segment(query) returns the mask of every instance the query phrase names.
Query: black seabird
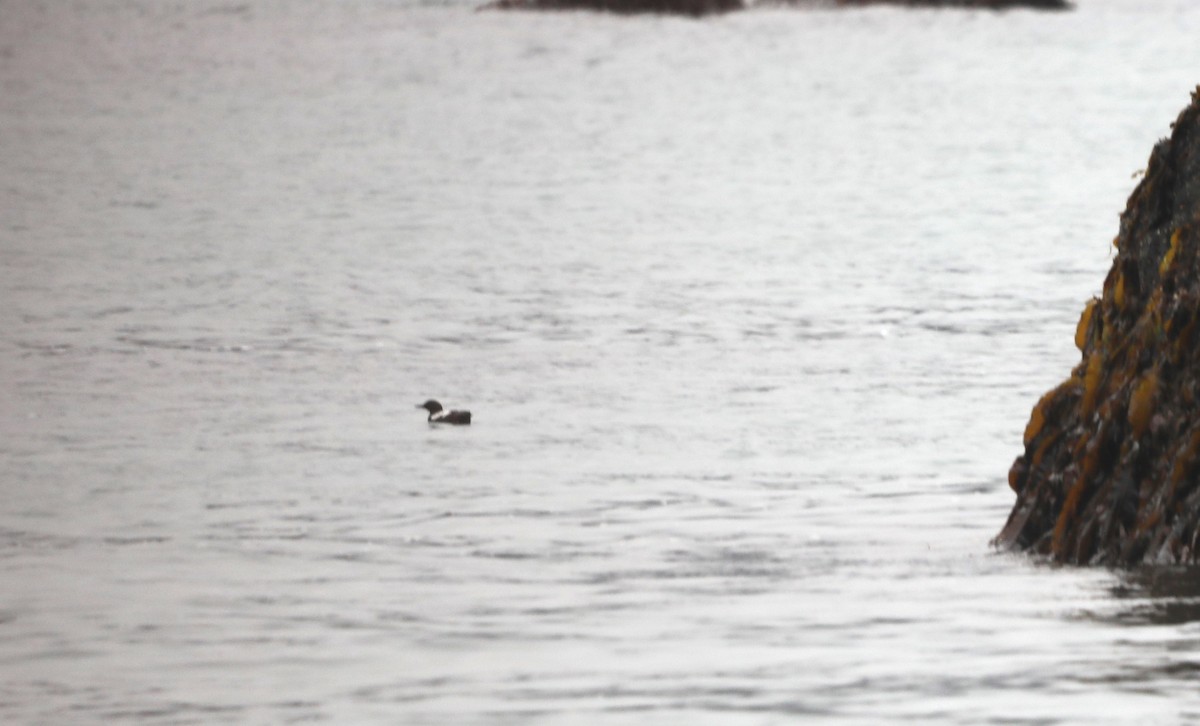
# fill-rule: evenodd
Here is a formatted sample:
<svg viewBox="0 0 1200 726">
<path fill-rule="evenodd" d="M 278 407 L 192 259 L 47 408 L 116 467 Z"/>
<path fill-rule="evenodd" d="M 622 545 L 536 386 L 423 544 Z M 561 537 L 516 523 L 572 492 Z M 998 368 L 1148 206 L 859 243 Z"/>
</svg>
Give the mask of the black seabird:
<svg viewBox="0 0 1200 726">
<path fill-rule="evenodd" d="M 459 425 L 469 425 L 471 422 L 471 415 L 470 411 L 459 411 L 457 410 L 445 411 L 438 401 L 430 399 L 423 404 L 416 405 L 416 408 L 422 408 L 428 411 L 429 415 L 427 420 L 431 423 L 441 423 Z"/>
</svg>

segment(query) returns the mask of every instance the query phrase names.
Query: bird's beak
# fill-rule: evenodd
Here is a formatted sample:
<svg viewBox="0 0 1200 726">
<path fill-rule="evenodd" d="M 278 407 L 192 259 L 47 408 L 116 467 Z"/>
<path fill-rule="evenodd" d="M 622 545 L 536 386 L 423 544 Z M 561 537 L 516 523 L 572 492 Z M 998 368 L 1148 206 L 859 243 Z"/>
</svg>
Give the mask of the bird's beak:
<svg viewBox="0 0 1200 726">
<path fill-rule="evenodd" d="M 425 407 L 422 405 L 416 405 L 415 408 L 419 409 L 423 409 Z"/>
</svg>

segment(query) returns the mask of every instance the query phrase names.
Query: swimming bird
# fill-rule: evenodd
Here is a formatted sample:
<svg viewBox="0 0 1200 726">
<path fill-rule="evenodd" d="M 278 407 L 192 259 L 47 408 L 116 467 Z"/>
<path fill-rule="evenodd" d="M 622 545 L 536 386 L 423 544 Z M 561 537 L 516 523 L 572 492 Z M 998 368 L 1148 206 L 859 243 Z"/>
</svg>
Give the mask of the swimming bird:
<svg viewBox="0 0 1200 726">
<path fill-rule="evenodd" d="M 471 422 L 471 415 L 470 411 L 459 411 L 457 410 L 445 411 L 438 401 L 431 399 L 422 404 L 417 405 L 416 408 L 421 408 L 428 411 L 429 415 L 427 420 L 431 423 L 442 423 L 458 425 L 469 425 Z"/>
</svg>

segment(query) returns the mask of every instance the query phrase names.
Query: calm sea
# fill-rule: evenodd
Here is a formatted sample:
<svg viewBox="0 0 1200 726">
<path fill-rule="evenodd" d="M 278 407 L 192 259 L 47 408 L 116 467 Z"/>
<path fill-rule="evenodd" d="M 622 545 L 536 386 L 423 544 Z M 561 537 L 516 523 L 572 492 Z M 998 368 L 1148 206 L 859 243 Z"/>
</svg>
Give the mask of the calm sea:
<svg viewBox="0 0 1200 726">
<path fill-rule="evenodd" d="M 762 9 L 709 19 L 475 12 L 471 3 L 414 1 L 0 0 L 0 720 L 13 724 L 405 724 L 1178 723 L 1200 718 L 1200 572 L 1060 569 L 988 548 L 1014 500 L 1005 479 L 1033 403 L 1077 362 L 1073 326 L 1109 268 L 1118 215 L 1150 151 L 1200 80 L 1200 5 L 1189 0 L 1079 0 L 1076 13 Z M 470 428 L 432 429 L 414 407 L 429 397 L 475 413 Z"/>
</svg>

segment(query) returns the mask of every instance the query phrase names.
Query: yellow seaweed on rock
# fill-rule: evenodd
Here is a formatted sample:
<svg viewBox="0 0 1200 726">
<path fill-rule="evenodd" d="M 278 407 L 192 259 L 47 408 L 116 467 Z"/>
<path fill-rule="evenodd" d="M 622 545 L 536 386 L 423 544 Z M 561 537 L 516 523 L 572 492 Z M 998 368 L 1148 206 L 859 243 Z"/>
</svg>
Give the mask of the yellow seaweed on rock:
<svg viewBox="0 0 1200 726">
<path fill-rule="evenodd" d="M 1050 391 L 1043 396 L 1034 407 L 1024 433 L 1024 443 L 1027 447 L 1041 430 L 1045 422 L 1045 415 L 1044 410 L 1054 391 Z"/>
<path fill-rule="evenodd" d="M 1163 293 L 1161 289 L 1155 289 L 1148 302 L 1146 308 L 1146 312 L 1147 318 L 1152 326 L 1155 335 L 1160 335 L 1164 330 L 1162 318 Z"/>
<path fill-rule="evenodd" d="M 1196 326 L 1196 320 L 1193 319 L 1177 334 L 1174 345 L 1171 351 L 1173 359 L 1183 359 L 1191 351 L 1193 338 Z M 1193 403 L 1189 399 L 1188 404 Z"/>
<path fill-rule="evenodd" d="M 1162 518 L 1162 510 L 1153 509 L 1148 511 L 1143 519 L 1139 524 L 1136 531 L 1139 535 L 1144 534 L 1150 531 L 1159 524 Z"/>
<path fill-rule="evenodd" d="M 1010 468 L 1008 476 L 1009 487 L 1015 492 L 1019 494 L 1021 491 L 1020 481 L 1025 470 L 1022 465 L 1022 461 L 1019 457 Z"/>
<path fill-rule="evenodd" d="M 1159 270 L 1160 277 L 1165 276 L 1169 270 L 1170 270 L 1176 255 L 1182 229 L 1176 229 L 1170 239 L 1170 246 L 1160 263 Z"/>
<path fill-rule="evenodd" d="M 1073 340 L 1079 352 L 1071 367 L 1072 386 L 1041 397 L 1027 419 L 1024 448 L 1009 469 L 1009 483 L 1018 498 L 996 543 L 1045 555 L 1060 563 L 1127 566 L 1174 562 L 1200 566 L 1200 164 L 1200 89 L 1199 85 L 1191 106 L 1180 114 L 1171 137 L 1154 146 L 1145 177 L 1130 194 L 1110 254 L 1102 288 L 1078 310 Z"/>
<path fill-rule="evenodd" d="M 1076 445 L 1076 459 L 1081 449 L 1083 454 L 1082 466 L 1074 482 L 1070 483 L 1065 499 L 1054 526 L 1051 543 L 1052 553 L 1058 556 L 1062 556 L 1068 543 L 1067 533 L 1077 516 L 1081 499 L 1097 469 L 1100 431 L 1089 443 L 1085 435 Z M 1064 478 L 1064 484 L 1068 483 Z"/>
<path fill-rule="evenodd" d="M 1090 440 L 1088 432 L 1084 431 L 1076 441 L 1071 450 L 1071 459 L 1075 461 L 1079 461 Z"/>
<path fill-rule="evenodd" d="M 1084 389 L 1081 410 L 1084 418 L 1090 417 L 1095 409 L 1103 367 L 1101 356 L 1097 353 L 1089 357 L 1084 380 Z"/>
<path fill-rule="evenodd" d="M 1024 444 L 1028 446 L 1042 430 L 1047 419 L 1048 410 L 1052 403 L 1061 396 L 1068 395 L 1071 389 L 1079 384 L 1079 379 L 1073 374 L 1056 387 L 1043 395 L 1033 409 L 1023 437 Z"/>
<path fill-rule="evenodd" d="M 1061 431 L 1048 435 L 1034 453 L 1030 461 L 1029 468 L 1030 472 L 1035 472 L 1040 465 L 1048 449 L 1056 443 L 1062 435 Z"/>
<path fill-rule="evenodd" d="M 1176 458 L 1170 477 L 1170 483 L 1172 490 L 1172 494 L 1188 473 L 1200 452 L 1200 428 L 1193 431 L 1183 451 Z"/>
<path fill-rule="evenodd" d="M 1086 305 L 1078 322 L 1075 337 L 1075 343 L 1078 349 L 1082 352 L 1085 346 L 1094 309 L 1097 302 L 1096 298 L 1092 298 Z"/>
<path fill-rule="evenodd" d="M 1158 387 L 1158 376 L 1156 371 L 1151 371 L 1144 376 L 1134 389 L 1130 397 L 1128 413 L 1128 420 L 1135 438 L 1140 438 L 1146 429 L 1153 411 L 1155 399 Z"/>
</svg>

